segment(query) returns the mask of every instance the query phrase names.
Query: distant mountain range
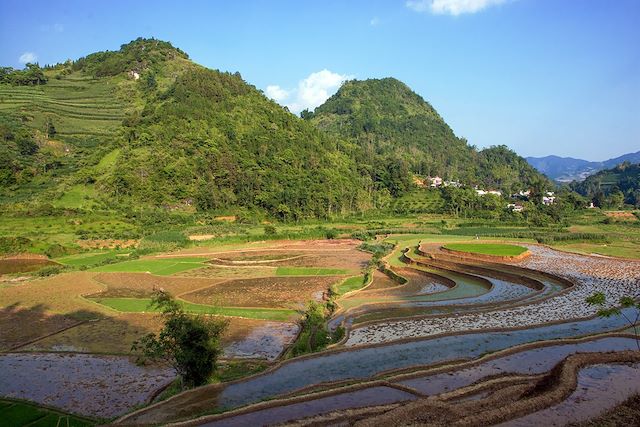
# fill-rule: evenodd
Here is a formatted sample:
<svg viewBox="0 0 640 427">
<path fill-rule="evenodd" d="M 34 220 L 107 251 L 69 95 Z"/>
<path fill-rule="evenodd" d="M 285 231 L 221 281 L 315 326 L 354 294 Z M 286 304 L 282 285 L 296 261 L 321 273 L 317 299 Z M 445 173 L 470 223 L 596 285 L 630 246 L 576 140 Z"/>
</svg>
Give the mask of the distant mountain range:
<svg viewBox="0 0 640 427">
<path fill-rule="evenodd" d="M 589 176 L 594 174 L 601 170 L 613 168 L 617 165 L 626 161 L 633 163 L 640 163 L 640 151 L 636 151 L 638 152 L 625 154 L 621 156 L 604 161 L 599 162 L 595 162 L 568 157 L 561 157 L 553 155 L 542 157 L 526 157 L 527 162 L 539 171 L 555 181 L 560 182 L 582 181 Z"/>
</svg>

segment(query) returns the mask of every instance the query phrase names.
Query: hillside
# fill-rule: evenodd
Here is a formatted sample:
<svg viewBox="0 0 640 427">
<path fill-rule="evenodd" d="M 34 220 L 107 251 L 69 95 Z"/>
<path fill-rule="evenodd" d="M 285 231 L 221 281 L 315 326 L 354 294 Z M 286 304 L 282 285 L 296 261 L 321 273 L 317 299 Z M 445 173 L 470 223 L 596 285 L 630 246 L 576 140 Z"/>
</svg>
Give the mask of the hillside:
<svg viewBox="0 0 640 427">
<path fill-rule="evenodd" d="M 582 182 L 575 182 L 571 184 L 572 189 L 585 196 L 593 200 L 596 206 L 604 206 L 608 204 L 612 207 L 619 208 L 623 202 L 630 205 L 640 207 L 640 163 L 633 164 L 626 162 L 613 168 L 600 171 L 595 174 L 588 177 Z"/>
<path fill-rule="evenodd" d="M 120 208 L 151 206 L 222 211 L 236 207 L 263 209 L 280 218 L 294 219 L 369 208 L 369 198 L 354 163 L 341 142 L 330 138 L 266 98 L 257 89 L 243 81 L 240 75 L 206 69 L 190 61 L 185 53 L 167 43 L 152 39 L 138 39 L 112 52 L 99 52 L 80 59 L 44 69 L 46 83 L 36 85 L 0 84 L 0 116 L 4 142 L 0 149 L 2 190 L 1 198 L 6 204 L 23 201 L 39 203 L 53 202 L 54 206 Z"/>
<path fill-rule="evenodd" d="M 552 155 L 543 157 L 526 157 L 527 162 L 539 171 L 555 181 L 561 182 L 582 181 L 588 176 L 593 174 L 603 169 L 609 169 L 626 161 L 632 163 L 636 163 L 640 162 L 640 151 L 626 154 L 621 156 L 600 162 L 594 162 L 568 157 L 561 157 Z"/>
<path fill-rule="evenodd" d="M 96 52 L 78 60 L 43 68 L 31 63 L 24 71 L 3 67 L 0 76 L 0 128 L 3 143 L 0 149 L 0 202 L 6 206 L 50 205 L 61 208 L 87 208 L 128 211 L 141 208 L 228 213 L 259 211 L 283 220 L 324 217 L 362 211 L 388 205 L 389 196 L 398 197 L 411 191 L 413 175 L 438 175 L 465 183 L 514 191 L 522 189 L 541 177 L 516 154 L 505 147 L 492 147 L 479 152 L 457 137 L 432 106 L 395 78 L 347 82 L 335 95 L 304 120 L 294 116 L 242 79 L 240 74 L 207 69 L 190 61 L 186 53 L 164 41 L 140 38 L 122 46 L 118 51 Z"/>
<path fill-rule="evenodd" d="M 311 113 L 302 113 L 308 119 L 321 130 L 352 141 L 359 147 L 358 164 L 374 165 L 371 175 L 374 181 L 380 178 L 375 175 L 387 165 L 396 165 L 417 175 L 430 176 L 440 175 L 447 179 L 511 190 L 528 185 L 538 174 L 520 157 L 505 147 L 493 147 L 479 152 L 469 145 L 465 139 L 456 137 L 452 130 L 432 106 L 403 83 L 393 78 L 346 81 L 337 93 Z"/>
</svg>

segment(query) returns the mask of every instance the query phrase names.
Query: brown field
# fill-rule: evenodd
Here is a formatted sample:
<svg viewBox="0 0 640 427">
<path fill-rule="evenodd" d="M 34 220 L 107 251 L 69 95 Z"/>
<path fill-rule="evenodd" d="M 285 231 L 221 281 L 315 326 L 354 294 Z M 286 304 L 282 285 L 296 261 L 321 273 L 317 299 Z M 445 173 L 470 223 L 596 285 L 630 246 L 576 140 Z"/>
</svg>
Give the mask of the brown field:
<svg viewBox="0 0 640 427">
<path fill-rule="evenodd" d="M 77 240 L 76 243 L 79 246 L 84 249 L 102 249 L 106 248 L 110 249 L 121 248 L 136 248 L 139 242 L 140 241 L 132 239 L 127 240 L 107 239 L 92 239 L 90 240 Z"/>
<path fill-rule="evenodd" d="M 276 271 L 276 267 L 270 266 L 238 266 L 216 265 L 212 265 L 201 268 L 186 271 L 179 273 L 180 277 L 220 279 L 239 279 L 274 276 Z"/>
<path fill-rule="evenodd" d="M 88 312 L 107 314 L 112 313 L 112 311 L 84 299 L 80 296 L 97 293 L 107 288 L 93 279 L 95 273 L 85 272 L 75 272 L 57 275 L 52 277 L 25 282 L 19 285 L 3 288 L 0 294 L 0 307 L 7 307 L 13 305 L 18 305 L 23 308 L 41 307 L 43 312 L 50 314 L 64 314 Z"/>
<path fill-rule="evenodd" d="M 134 313 L 124 313 L 117 316 L 83 323 L 20 348 L 21 351 L 79 352 L 109 354 L 128 354 L 134 341 L 149 333 L 157 333 L 162 326 L 160 316 L 152 314 Z M 251 339 L 251 335 L 261 329 L 273 330 L 277 336 L 279 322 L 271 322 L 262 320 L 238 318 L 227 318 L 228 326 L 222 338 L 222 346 L 226 347 L 232 344 Z"/>
<path fill-rule="evenodd" d="M 86 322 L 80 325 L 40 340 L 20 349 L 30 351 L 64 351 L 115 354 L 128 354 L 134 341 L 148 333 L 160 331 L 161 325 L 160 316 L 137 313 L 125 313 L 114 317 L 110 317 L 94 321 Z"/>
<path fill-rule="evenodd" d="M 24 282 L 17 285 L 5 287 L 0 290 L 0 349 L 5 350 L 24 344 L 45 335 L 50 334 L 76 324 L 83 320 L 101 318 L 112 312 L 106 308 L 93 303 L 84 299 L 79 295 L 100 292 L 105 287 L 92 280 L 92 273 L 81 272 L 64 274 L 48 278 Z"/>
<path fill-rule="evenodd" d="M 105 285 L 106 289 L 99 294 L 104 297 L 119 297 L 142 298 L 150 297 L 155 290 L 162 290 L 176 296 L 202 288 L 210 287 L 222 282 L 224 279 L 190 278 L 168 276 L 157 276 L 145 273 L 101 273 L 95 276 L 95 280 Z"/>
<path fill-rule="evenodd" d="M 608 217 L 615 219 L 629 221 L 637 221 L 638 219 L 632 212 L 628 211 L 609 211 L 603 213 Z"/>
<path fill-rule="evenodd" d="M 0 309 L 0 351 L 8 351 L 19 347 L 40 337 L 48 335 L 80 323 L 81 321 L 68 316 L 47 314 L 42 310 L 42 306 L 35 306 L 31 308 L 25 308 L 14 306 L 11 306 Z"/>
<path fill-rule="evenodd" d="M 386 289 L 398 286 L 402 285 L 401 284 L 392 279 L 388 276 L 378 270 L 374 270 L 373 280 L 370 286 L 366 289 L 367 291 L 372 290 L 377 290 Z"/>
<path fill-rule="evenodd" d="M 183 294 L 181 298 L 196 303 L 212 305 L 247 307 L 289 307 L 296 305 L 303 304 L 310 299 L 321 300 L 323 293 L 334 283 L 338 281 L 341 277 L 331 276 L 323 276 L 319 277 L 309 276 L 301 277 L 273 277 L 250 279 L 232 280 L 187 294 Z"/>
<path fill-rule="evenodd" d="M 225 261 L 276 261 L 289 258 L 293 258 L 302 255 L 301 253 L 290 253 L 278 251 L 270 251 L 258 251 L 236 252 L 230 252 L 221 254 L 216 257 L 217 259 Z"/>
</svg>

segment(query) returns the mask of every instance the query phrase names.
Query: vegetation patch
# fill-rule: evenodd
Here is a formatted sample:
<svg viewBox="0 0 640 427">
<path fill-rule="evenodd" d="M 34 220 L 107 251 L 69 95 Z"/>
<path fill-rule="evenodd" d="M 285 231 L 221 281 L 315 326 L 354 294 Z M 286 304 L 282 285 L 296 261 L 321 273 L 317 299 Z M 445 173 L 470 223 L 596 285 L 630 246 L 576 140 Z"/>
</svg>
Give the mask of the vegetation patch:
<svg viewBox="0 0 640 427">
<path fill-rule="evenodd" d="M 110 264 L 94 268 L 89 271 L 97 272 L 145 272 L 157 275 L 166 276 L 205 266 L 205 262 L 208 258 L 196 257 L 181 257 L 179 258 L 147 258 L 122 262 L 115 264 Z"/>
<path fill-rule="evenodd" d="M 526 252 L 527 248 L 521 246 L 506 244 L 478 243 L 451 243 L 443 246 L 443 248 L 453 251 L 495 256 L 517 256 Z"/>
<path fill-rule="evenodd" d="M 25 426 L 27 425 L 41 427 L 85 427 L 96 425 L 96 421 L 71 415 L 23 402 L 2 399 L 0 402 L 0 418 L 5 425 L 10 426 Z"/>
<path fill-rule="evenodd" d="M 336 287 L 336 292 L 340 295 L 363 288 L 367 283 L 367 275 L 358 275 L 360 276 L 355 276 L 347 278 Z"/>
<path fill-rule="evenodd" d="M 179 301 L 185 312 L 193 314 L 200 314 L 237 317 L 278 321 L 287 321 L 291 320 L 297 316 L 297 311 L 288 309 L 252 308 L 228 307 L 218 307 L 207 305 L 197 304 L 184 301 Z M 156 312 L 158 310 L 151 306 L 151 298 L 91 298 L 96 302 L 116 310 L 123 312 L 145 312 L 149 313 Z"/>
</svg>

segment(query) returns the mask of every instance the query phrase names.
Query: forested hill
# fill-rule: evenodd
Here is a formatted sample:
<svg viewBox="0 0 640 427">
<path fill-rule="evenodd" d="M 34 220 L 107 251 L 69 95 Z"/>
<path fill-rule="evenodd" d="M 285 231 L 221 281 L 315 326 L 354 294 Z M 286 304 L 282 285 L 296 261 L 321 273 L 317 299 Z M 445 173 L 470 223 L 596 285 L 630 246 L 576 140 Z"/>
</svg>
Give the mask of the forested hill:
<svg viewBox="0 0 640 427">
<path fill-rule="evenodd" d="M 571 185 L 572 189 L 593 200 L 596 206 L 604 206 L 606 202 L 615 207 L 619 207 L 623 202 L 630 205 L 640 206 L 640 163 L 633 164 L 628 162 L 625 162 L 613 168 L 600 171 L 595 174 L 588 177 L 583 182 L 573 182 Z"/>
<path fill-rule="evenodd" d="M 514 190 L 519 187 L 525 187 L 535 179 L 542 179 L 539 173 L 529 166 L 524 159 L 505 147 L 493 147 L 479 152 L 469 145 L 465 139 L 456 137 L 452 130 L 432 106 L 403 83 L 393 78 L 347 81 L 337 92 L 312 113 L 305 111 L 302 115 L 321 130 L 352 141 L 360 147 L 357 160 L 359 164 L 373 166 L 372 176 L 385 169 L 385 165 L 398 164 L 400 169 L 427 176 L 439 175 L 451 180 L 457 180 L 469 184 L 477 184 Z"/>
<path fill-rule="evenodd" d="M 326 135 L 267 98 L 257 89 L 244 81 L 239 73 L 228 73 L 207 69 L 190 61 L 185 53 L 168 43 L 152 39 L 138 39 L 114 51 L 95 53 L 80 59 L 41 69 L 35 65 L 26 71 L 3 69 L 0 87 L 0 202 L 5 205 L 35 205 L 52 203 L 55 207 L 121 209 L 156 207 L 237 212 L 239 208 L 258 209 L 283 219 L 324 216 L 369 209 L 374 191 L 371 182 L 357 170 L 350 146 L 339 139 Z M 38 76 L 37 84 L 32 84 L 31 74 Z"/>
<path fill-rule="evenodd" d="M 0 205 L 10 208 L 50 205 L 63 208 L 135 209 L 153 207 L 221 212 L 257 210 L 281 219 L 292 220 L 363 211 L 386 204 L 391 196 L 399 196 L 411 189 L 413 174 L 439 175 L 468 184 L 479 184 L 511 190 L 522 189 L 539 176 L 517 155 L 505 147 L 495 147 L 478 152 L 459 139 L 431 106 L 396 79 L 349 82 L 308 120 L 300 119 L 264 96 L 262 92 L 243 80 L 240 74 L 207 69 L 190 61 L 186 53 L 163 41 L 140 38 L 114 51 L 98 52 L 80 59 L 42 68 L 32 63 L 24 70 L 0 69 Z"/>
</svg>

